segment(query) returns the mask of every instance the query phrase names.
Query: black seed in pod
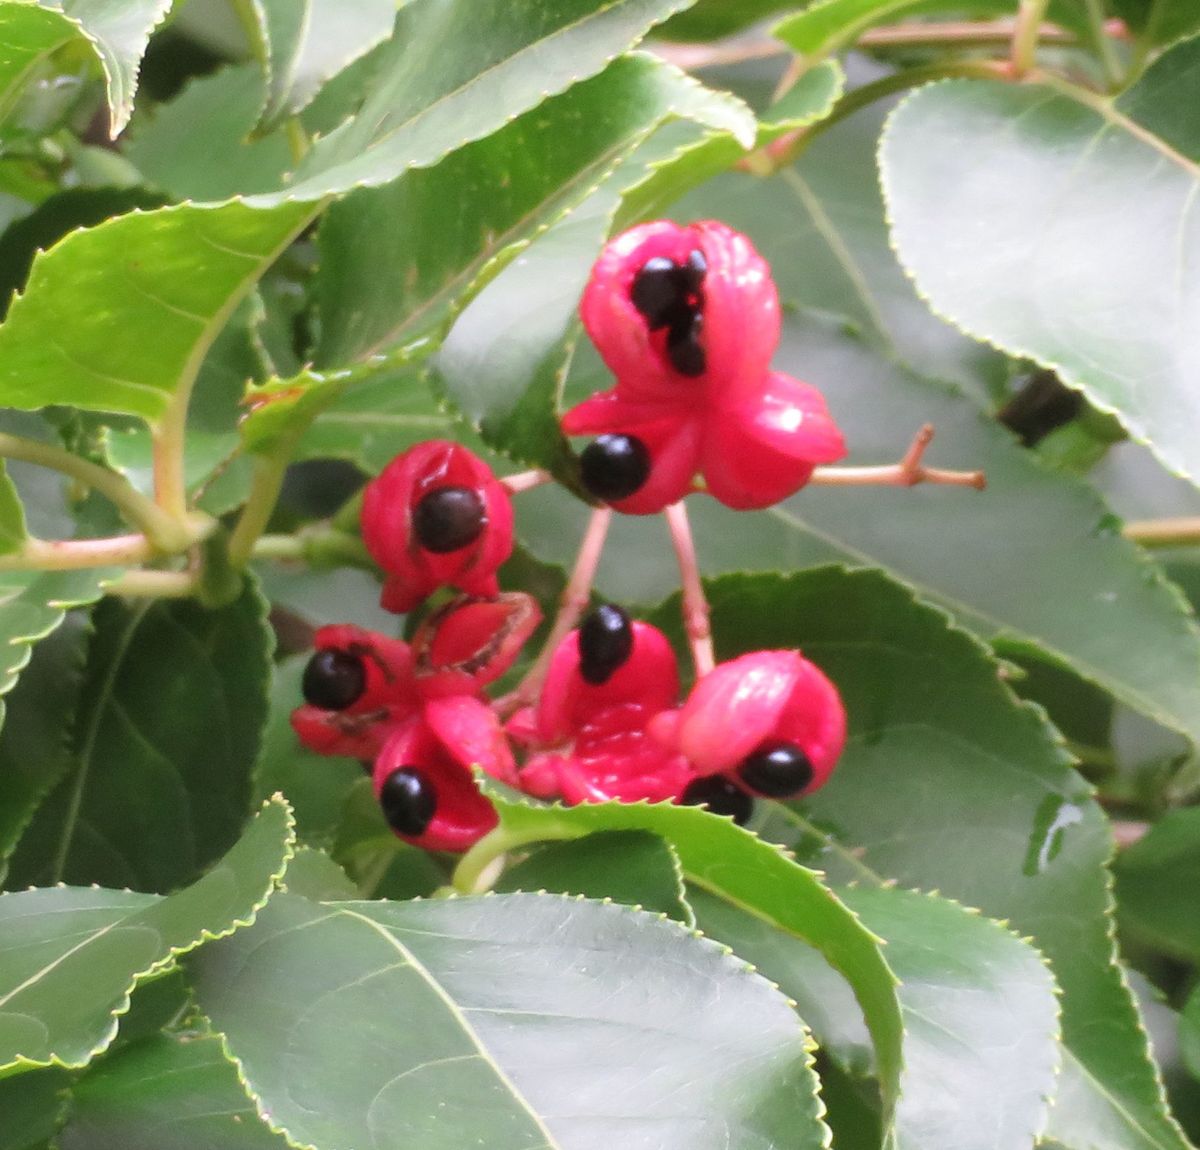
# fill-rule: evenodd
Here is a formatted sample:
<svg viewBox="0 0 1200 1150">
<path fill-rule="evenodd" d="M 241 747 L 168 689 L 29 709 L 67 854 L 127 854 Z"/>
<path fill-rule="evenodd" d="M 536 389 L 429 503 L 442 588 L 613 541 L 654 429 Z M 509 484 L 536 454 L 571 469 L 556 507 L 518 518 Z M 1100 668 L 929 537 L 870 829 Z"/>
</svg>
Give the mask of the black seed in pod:
<svg viewBox="0 0 1200 1150">
<path fill-rule="evenodd" d="M 667 338 L 667 354 L 674 369 L 685 376 L 694 377 L 702 375 L 706 368 L 706 353 L 699 341 L 703 326 L 703 316 L 699 310 L 687 312 L 669 326 Z"/>
<path fill-rule="evenodd" d="M 795 796 L 805 789 L 812 781 L 814 773 L 811 761 L 801 748 L 790 742 L 781 741 L 763 744 L 743 760 L 738 773 L 748 787 L 761 794 L 775 798 L 787 798 Z"/>
<path fill-rule="evenodd" d="M 379 799 L 387 823 L 394 830 L 403 835 L 418 836 L 427 829 L 435 813 L 437 800 L 436 788 L 420 769 L 406 765 L 390 774 L 382 784 Z"/>
<path fill-rule="evenodd" d="M 362 660 L 358 656 L 335 649 L 318 650 L 310 659 L 303 673 L 301 688 L 304 699 L 310 704 L 325 710 L 341 711 L 355 703 L 362 695 L 366 686 L 366 673 Z"/>
<path fill-rule="evenodd" d="M 634 277 L 630 297 L 635 307 L 646 319 L 651 330 L 667 326 L 679 310 L 681 305 L 686 306 L 686 285 L 681 282 L 681 268 L 667 257 L 654 257 L 646 262 Z"/>
<path fill-rule="evenodd" d="M 611 502 L 626 498 L 638 492 L 646 482 L 650 472 L 650 455 L 644 444 L 636 437 L 618 434 L 605 434 L 599 436 L 585 448 L 580 457 L 582 483 L 585 489 L 596 498 Z"/>
<path fill-rule="evenodd" d="M 464 548 L 480 537 L 486 522 L 486 513 L 483 499 L 477 491 L 471 488 L 456 486 L 445 486 L 430 491 L 419 500 L 413 514 L 413 526 L 418 541 L 424 549 L 437 554 L 449 553 Z"/>
<path fill-rule="evenodd" d="M 606 604 L 598 607 L 587 615 L 581 625 L 579 635 L 580 673 L 585 681 L 593 685 L 603 685 L 632 655 L 634 636 L 629 616 L 620 607 Z"/>
<path fill-rule="evenodd" d="M 744 825 L 753 813 L 753 798 L 730 780 L 719 775 L 696 778 L 683 791 L 680 800 L 684 805 L 703 805 L 714 813 L 731 817 L 736 824 Z"/>
<path fill-rule="evenodd" d="M 694 248 L 689 254 L 687 261 L 680 270 L 682 282 L 690 293 L 698 293 L 707 271 L 707 264 L 706 259 L 702 251 Z"/>
</svg>

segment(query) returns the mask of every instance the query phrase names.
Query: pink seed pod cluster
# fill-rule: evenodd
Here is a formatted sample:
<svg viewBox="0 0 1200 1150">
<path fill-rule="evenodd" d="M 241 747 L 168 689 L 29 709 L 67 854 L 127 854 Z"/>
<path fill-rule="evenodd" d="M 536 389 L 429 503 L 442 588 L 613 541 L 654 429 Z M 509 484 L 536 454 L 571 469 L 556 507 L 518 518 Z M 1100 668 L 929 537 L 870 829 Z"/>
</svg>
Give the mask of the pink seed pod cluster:
<svg viewBox="0 0 1200 1150">
<path fill-rule="evenodd" d="M 846 742 L 846 716 L 837 690 L 819 668 L 795 650 L 757 651 L 717 665 L 698 659 L 696 684 L 684 693 L 676 653 L 664 632 L 609 603 L 596 607 L 580 621 L 567 603 L 547 647 L 514 691 L 489 694 L 515 665 L 542 618 L 537 602 L 524 592 L 501 592 L 497 572 L 513 550 L 512 489 L 477 455 L 453 441 L 420 442 L 396 458 L 366 487 L 361 518 L 363 542 L 384 574 L 381 604 L 406 614 L 444 587 L 459 593 L 426 613 L 409 642 L 345 625 L 318 630 L 292 724 L 301 742 L 318 753 L 362 759 L 388 824 L 403 840 L 431 850 L 464 852 L 497 824 L 497 813 L 477 782 L 477 770 L 538 800 L 564 802 L 668 802 L 698 804 L 745 823 L 757 798 L 791 799 L 826 783 Z M 815 468 L 844 456 L 843 439 L 817 390 L 769 368 L 780 335 L 779 302 L 768 266 L 745 237 L 711 220 L 685 226 L 658 220 L 614 238 L 597 260 L 580 306 L 583 324 L 615 378 L 615 384 L 566 412 L 561 422 L 567 435 L 596 435 L 580 457 L 583 484 L 598 501 L 631 515 L 661 511 L 699 490 L 738 510 L 766 507 L 807 484 Z"/>
<path fill-rule="evenodd" d="M 562 428 L 570 436 L 597 435 L 581 456 L 583 482 L 590 492 L 622 512 L 644 515 L 658 511 L 700 489 L 734 509 L 765 508 L 798 491 L 809 481 L 816 466 L 836 462 L 847 453 L 842 437 L 818 389 L 769 368 L 780 337 L 779 301 L 768 265 L 745 237 L 719 222 L 705 221 L 686 226 L 658 220 L 629 230 L 609 243 L 596 262 L 580 307 L 584 326 L 616 380 L 615 386 L 582 402 L 563 415 Z"/>
</svg>

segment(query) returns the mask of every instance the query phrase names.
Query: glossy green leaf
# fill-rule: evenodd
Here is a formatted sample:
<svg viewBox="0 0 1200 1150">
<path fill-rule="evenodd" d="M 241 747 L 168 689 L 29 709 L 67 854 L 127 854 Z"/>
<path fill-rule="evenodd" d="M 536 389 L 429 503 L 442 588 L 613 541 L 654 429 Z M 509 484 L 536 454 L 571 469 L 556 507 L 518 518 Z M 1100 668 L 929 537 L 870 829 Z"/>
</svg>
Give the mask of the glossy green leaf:
<svg viewBox="0 0 1200 1150">
<path fill-rule="evenodd" d="M 43 6 L 61 12 L 76 25 L 95 51 L 105 75 L 110 115 L 110 133 L 114 137 L 121 133 L 132 112 L 140 62 L 152 32 L 172 8 L 172 0 L 41 0 Z"/>
<path fill-rule="evenodd" d="M 899 980 L 899 998 L 905 1022 L 904 1069 L 894 1123 L 894 1145 L 902 1150 L 977 1150 L 1031 1146 L 1044 1127 L 1058 1063 L 1058 1009 L 1053 978 L 1035 950 L 997 924 L 946 899 L 899 889 L 861 887 L 838 892 L 871 930 L 886 941 L 886 955 Z M 837 978 L 810 948 L 700 891 L 694 901 L 699 924 L 706 934 L 727 943 L 794 998 L 824 1050 L 853 1065 L 859 1051 L 841 1049 L 837 1032 L 827 1038 L 820 1025 L 821 1014 L 837 1012 L 844 1029 L 848 991 L 829 984 Z"/>
<path fill-rule="evenodd" d="M 687 904 L 679 861 L 671 845 L 661 838 L 643 831 L 599 832 L 575 841 L 547 844 L 526 859 L 505 870 L 495 888 L 499 892 L 547 892 L 605 899 L 666 915 L 691 927 L 696 923 Z"/>
<path fill-rule="evenodd" d="M 398 0 L 358 0 L 350 6 L 339 0 L 254 0 L 264 16 L 268 52 L 269 94 L 263 119 L 269 123 L 297 113 L 309 104 L 326 82 L 391 35 Z"/>
<path fill-rule="evenodd" d="M 327 854 L 316 848 L 303 846 L 298 848 L 295 855 L 289 863 L 282 889 L 315 902 L 352 900 L 359 897 L 359 891 L 343 869 Z"/>
<path fill-rule="evenodd" d="M 188 881 L 234 843 L 250 808 L 251 776 L 266 715 L 271 635 L 266 623 L 266 605 L 252 584 L 236 602 L 218 610 L 207 610 L 190 601 L 126 603 L 108 599 L 97 608 L 79 708 L 72 727 L 70 768 L 39 810 L 11 861 L 10 884 L 45 884 L 61 880 L 164 891 Z"/>
<path fill-rule="evenodd" d="M 265 82 L 261 68 L 252 63 L 223 68 L 213 74 L 191 80 L 173 100 L 154 109 L 154 116 L 134 122 L 123 152 L 140 171 L 145 181 L 179 199 L 222 200 L 234 195 L 277 191 L 294 162 L 284 133 L 278 132 L 259 138 L 250 136 L 265 101 Z"/>
<path fill-rule="evenodd" d="M 1172 811 L 1153 826 L 1143 838 L 1119 854 L 1115 866 L 1119 922 L 1124 932 L 1159 951 L 1189 962 L 1200 960 L 1200 807 Z"/>
<path fill-rule="evenodd" d="M 0 122 L 7 119 L 32 79 L 55 52 L 78 36 L 78 28 L 60 13 L 34 4 L 9 2 L 0 5 Z"/>
<path fill-rule="evenodd" d="M 10 554 L 21 549 L 27 535 L 24 510 L 15 486 L 0 460 L 0 554 Z"/>
<path fill-rule="evenodd" d="M 69 1119 L 55 1141 L 60 1150 L 194 1150 L 285 1150 L 288 1142 L 264 1125 L 239 1082 L 236 1068 L 223 1052 L 219 1037 L 161 1036 L 101 1059 L 75 1086 Z"/>
<path fill-rule="evenodd" d="M 70 1075 L 58 1068 L 45 1068 L 0 1079 L 0 1113 L 5 1118 L 0 1130 L 0 1150 L 37 1150 L 48 1145 L 69 1105 Z"/>
<path fill-rule="evenodd" d="M 499 3 L 449 7 L 439 0 L 412 0 L 399 10 L 390 46 L 382 50 L 378 68 L 379 79 L 358 116 L 318 141 L 298 170 L 292 192 L 309 199 L 354 186 L 379 186 L 410 167 L 428 167 L 456 148 L 489 135 L 515 117 L 574 84 L 602 71 L 618 54 L 636 44 L 654 25 L 689 4 L 690 0 L 554 0 L 521 10 Z"/>
<path fill-rule="evenodd" d="M 190 387 L 210 346 L 235 308 L 270 263 L 312 215 L 312 206 L 288 203 L 266 211 L 231 202 L 215 209 L 183 205 L 146 212 L 132 212 L 70 235 L 36 259 L 24 294 L 15 300 L 0 331 L 0 389 L 8 406 L 29 410 L 56 403 L 139 416 L 153 424 L 162 417 L 176 391 Z M 114 306 L 114 284 L 122 285 Z"/>
<path fill-rule="evenodd" d="M 36 1065 L 82 1066 L 111 1044 L 136 982 L 207 941 L 224 937 L 253 920 L 282 874 L 292 849 L 290 811 L 281 800 L 268 804 L 221 862 L 195 884 L 168 897 L 97 888 L 54 887 L 0 895 L 0 1068 L 18 1068 Z"/>
<path fill-rule="evenodd" d="M 664 35 L 672 39 L 687 41 L 700 41 L 724 38 L 744 29 L 769 16 L 796 6 L 797 0 L 737 0 L 733 3 L 728 0 L 699 0 L 694 5 L 672 18 L 661 30 Z"/>
<path fill-rule="evenodd" d="M 567 809 L 559 806 L 535 806 L 493 795 L 503 832 L 522 842 L 579 838 L 598 831 L 638 830 L 655 834 L 670 843 L 679 860 L 687 886 L 701 888 L 814 946 L 851 984 L 873 1038 L 884 1092 L 889 1101 L 895 1099 L 901 1063 L 901 1027 L 894 979 L 875 938 L 825 885 L 820 874 L 796 863 L 788 854 L 729 821 L 699 808 L 669 804 L 585 804 Z"/>
<path fill-rule="evenodd" d="M 322 258 L 317 283 L 322 319 L 318 364 L 339 364 L 444 327 L 461 297 L 492 260 L 510 261 L 529 240 L 586 197 L 611 169 L 665 118 L 688 117 L 722 130 L 746 144 L 753 140 L 754 124 L 750 110 L 732 97 L 704 89 L 683 73 L 653 57 L 636 55 L 618 59 L 596 77 L 574 86 L 488 136 L 455 152 L 434 168 L 412 171 L 387 188 L 358 191 L 331 209 L 320 230 Z M 436 230 L 426 224 L 450 198 L 458 207 Z"/>
<path fill-rule="evenodd" d="M 1026 933 L 1048 960 L 1063 994 L 1064 1083 L 1050 1117 L 1050 1131 L 1066 1145 L 1183 1150 L 1184 1143 L 1168 1115 L 1138 1015 L 1115 958 L 1107 861 L 1112 850 L 1107 821 L 1038 710 L 1014 700 L 980 643 L 881 574 L 829 568 L 793 576 L 729 576 L 709 585 L 719 658 L 766 647 L 798 646 L 830 676 L 843 697 L 850 725 L 848 746 L 829 784 L 802 804 L 777 808 L 761 832 L 781 839 L 837 882 L 898 880 L 903 885 L 940 892 Z"/>
<path fill-rule="evenodd" d="M 7 861 L 40 802 L 69 768 L 68 730 L 78 702 L 86 642 L 86 628 L 81 617 L 73 617 L 34 647 L 32 658 L 8 700 L 0 737 L 0 887 L 7 868 Z"/>
<path fill-rule="evenodd" d="M 95 569 L 70 572 L 0 572 L 0 696 L 14 688 L 21 670 L 29 662 L 31 646 L 60 627 L 70 608 L 90 603 L 101 597 L 104 580 L 116 573 L 110 570 Z"/>
<path fill-rule="evenodd" d="M 428 1150 L 483 1144 L 494 1150 L 544 1146 L 565 1150 L 617 1143 L 694 1150 L 717 1148 L 821 1147 L 827 1143 L 801 1025 L 778 991 L 720 948 L 665 920 L 617 906 L 546 895 L 514 895 L 409 903 L 313 904 L 285 895 L 274 898 L 251 930 L 198 953 L 189 964 L 201 1007 L 224 1036 L 261 1111 L 294 1142 L 374 1148 L 416 1144 Z"/>
<path fill-rule="evenodd" d="M 1190 40 L 1162 55 L 1135 86 L 1112 101 L 1071 85 L 952 81 L 927 88 L 908 98 L 890 120 L 881 149 L 881 167 L 895 244 L 903 262 L 934 309 L 978 338 L 1048 366 L 1101 410 L 1113 412 L 1134 438 L 1146 441 L 1169 469 L 1200 480 L 1200 449 L 1190 429 L 1200 414 L 1193 382 L 1200 367 L 1200 347 L 1190 333 L 1200 290 L 1189 269 L 1200 257 L 1200 235 L 1189 212 L 1200 191 L 1200 128 L 1187 114 L 1200 98 L 1200 40 Z"/>
</svg>

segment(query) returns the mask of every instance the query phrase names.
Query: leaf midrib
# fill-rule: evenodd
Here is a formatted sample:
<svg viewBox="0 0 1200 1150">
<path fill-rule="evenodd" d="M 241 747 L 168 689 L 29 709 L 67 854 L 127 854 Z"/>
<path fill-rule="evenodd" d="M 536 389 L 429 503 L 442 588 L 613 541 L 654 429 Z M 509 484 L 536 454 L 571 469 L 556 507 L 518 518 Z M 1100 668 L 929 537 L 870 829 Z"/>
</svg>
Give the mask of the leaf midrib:
<svg viewBox="0 0 1200 1150">
<path fill-rule="evenodd" d="M 363 922 L 384 939 L 413 971 L 422 979 L 442 1002 L 477 1050 L 480 1057 L 492 1068 L 493 1072 L 515 1100 L 528 1115 L 545 1139 L 545 1148 L 535 1147 L 530 1150 L 565 1150 L 549 1130 L 542 1119 L 505 1071 L 493 1058 L 478 1033 L 465 1016 L 462 1010 L 441 984 L 420 961 L 413 952 L 381 924 L 367 916 L 347 908 L 340 908 L 339 913 Z"/>
</svg>

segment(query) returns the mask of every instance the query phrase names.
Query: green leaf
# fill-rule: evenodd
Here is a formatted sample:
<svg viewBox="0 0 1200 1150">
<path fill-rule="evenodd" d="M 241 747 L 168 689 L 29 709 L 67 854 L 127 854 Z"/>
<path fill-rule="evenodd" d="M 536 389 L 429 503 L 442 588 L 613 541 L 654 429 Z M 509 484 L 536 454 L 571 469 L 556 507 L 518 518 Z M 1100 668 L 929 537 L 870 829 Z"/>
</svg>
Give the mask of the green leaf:
<svg viewBox="0 0 1200 1150">
<path fill-rule="evenodd" d="M 672 923 L 626 908 L 539 894 L 407 903 L 313 904 L 285 895 L 274 898 L 253 929 L 198 953 L 190 967 L 202 1008 L 224 1035 L 261 1112 L 294 1142 L 360 1148 L 418 1144 L 425 1150 L 480 1144 L 495 1150 L 540 1146 L 568 1149 L 629 1143 L 671 1149 L 821 1147 L 827 1143 L 801 1026 L 783 996 L 734 957 Z"/>
<path fill-rule="evenodd" d="M 65 0 L 40 0 L 44 6 L 63 13 L 70 22 L 76 25 L 95 51 L 105 75 L 110 115 L 110 135 L 115 138 L 122 131 L 132 112 L 140 62 L 152 32 L 172 8 L 172 0 Z"/>
<path fill-rule="evenodd" d="M 674 848 L 689 888 L 701 888 L 815 947 L 851 985 L 873 1037 L 884 1096 L 891 1103 L 896 1097 L 901 1061 L 901 1028 L 894 976 L 880 952 L 878 941 L 826 886 L 818 873 L 797 864 L 788 854 L 729 821 L 696 807 L 667 804 L 585 804 L 570 808 L 511 802 L 496 793 L 491 796 L 500 817 L 499 835 L 520 842 L 579 838 L 598 831 L 639 830 L 660 836 Z"/>
<path fill-rule="evenodd" d="M 1054 981 L 1038 952 L 995 923 L 946 899 L 904 890 L 859 888 L 838 892 L 869 928 L 886 941 L 886 955 L 899 980 L 898 994 L 905 1022 L 904 1069 L 894 1124 L 894 1145 L 901 1150 L 990 1150 L 998 1146 L 1031 1146 L 1043 1129 L 1058 1063 L 1058 1012 Z M 829 984 L 836 977 L 810 948 L 700 891 L 694 905 L 703 932 L 728 944 L 794 998 L 824 1050 L 853 1066 L 859 1051 L 853 1044 L 848 1053 L 825 1036 L 819 1021 L 823 1013 L 845 1008 L 846 990 Z"/>
<path fill-rule="evenodd" d="M 701 41 L 724 38 L 750 26 L 766 17 L 795 6 L 797 0 L 737 0 L 736 4 L 725 0 L 700 0 L 688 9 L 674 16 L 660 30 L 668 38 L 686 41 Z"/>
<path fill-rule="evenodd" d="M 139 118 L 131 130 L 123 152 L 141 172 L 146 182 L 179 199 L 222 200 L 234 195 L 273 192 L 280 187 L 294 162 L 283 132 L 250 139 L 265 99 L 266 85 L 261 69 L 253 63 L 223 68 L 213 74 L 191 80 L 173 100 L 156 108 L 152 118 Z"/>
<path fill-rule="evenodd" d="M 35 1150 L 46 1145 L 55 1132 L 69 1105 L 70 1075 L 57 1068 L 46 1068 L 0 1079 L 0 1112 L 5 1118 L 0 1130 L 0 1150 Z"/>
<path fill-rule="evenodd" d="M 58 13 L 31 3 L 0 3 L 0 123 L 7 119 L 32 80 L 55 52 L 78 37 L 78 27 Z"/>
<path fill-rule="evenodd" d="M 57 887 L 0 895 L 0 1070 L 42 1065 L 81 1067 L 111 1044 L 136 983 L 201 944 L 225 936 L 252 921 L 281 876 L 292 851 L 291 815 L 285 803 L 278 799 L 268 804 L 221 862 L 195 884 L 169 897 L 97 888 Z"/>
<path fill-rule="evenodd" d="M 749 110 L 733 97 L 709 91 L 678 70 L 651 56 L 635 55 L 617 59 L 599 75 L 574 86 L 487 137 L 458 150 L 434 168 L 411 171 L 387 188 L 360 190 L 330 209 L 320 231 L 322 258 L 317 282 L 323 327 L 316 362 L 336 365 L 443 328 L 462 297 L 491 261 L 509 262 L 528 241 L 581 201 L 654 127 L 669 117 L 688 117 L 728 132 L 735 156 L 741 152 L 732 135 L 747 144 L 753 140 L 754 122 Z M 451 198 L 458 206 L 435 230 L 427 224 Z"/>
<path fill-rule="evenodd" d="M 0 554 L 10 554 L 20 550 L 27 536 L 24 510 L 16 488 L 0 460 Z"/>
<path fill-rule="evenodd" d="M 188 391 L 210 346 L 253 283 L 313 214 L 312 206 L 291 203 L 265 211 L 234 202 L 213 209 L 184 204 L 148 212 L 131 212 L 90 229 L 74 232 L 36 259 L 24 295 L 15 299 L 0 332 L 0 389 L 8 406 L 26 410 L 54 404 L 136 415 L 153 424 L 165 414 L 175 393 Z"/>
<path fill-rule="evenodd" d="M 577 841 L 548 844 L 515 866 L 506 869 L 495 889 L 502 892 L 541 891 L 609 900 L 663 914 L 690 927 L 696 923 L 687 903 L 679 861 L 670 844 L 653 834 L 640 831 L 597 832 Z"/>
<path fill-rule="evenodd" d="M 983 469 L 989 482 L 985 493 L 950 486 L 884 489 L 811 487 L 761 514 L 734 513 L 703 497 L 689 502 L 702 570 L 712 574 L 746 569 L 787 570 L 829 562 L 882 567 L 940 605 L 1004 652 L 1024 653 L 1033 647 L 1168 727 L 1200 739 L 1200 640 L 1177 591 L 1136 546 L 1120 537 L 1118 523 L 1084 482 L 1049 472 L 960 394 L 897 368 L 837 328 L 804 315 L 788 317 L 775 366 L 821 388 L 850 443 L 852 465 L 899 460 L 916 428 L 929 421 L 938 431 L 925 460 L 933 466 Z M 664 595 L 678 580 L 669 550 L 661 545 L 661 525 L 620 524 L 601 568 L 599 587 L 618 600 Z M 539 511 L 522 519 L 524 542 L 540 557 L 566 562 L 580 529 L 578 505 L 539 492 L 527 497 Z M 592 375 L 579 383 L 590 390 L 600 385 Z"/>
<path fill-rule="evenodd" d="M 236 1068 L 223 1053 L 219 1037 L 160 1036 L 99 1060 L 75 1086 L 70 1118 L 56 1139 L 58 1150 L 197 1150 L 285 1150 L 288 1142 L 265 1126 L 240 1084 Z"/>
<path fill-rule="evenodd" d="M 345 901 L 359 898 L 359 892 L 344 870 L 328 855 L 322 851 L 311 847 L 298 847 L 295 856 L 289 863 L 282 889 L 312 901 Z"/>
<path fill-rule="evenodd" d="M 67 733 L 78 704 L 87 631 L 81 617 L 74 617 L 39 643 L 12 694 L 8 697 L 4 725 L 0 735 L 0 881 L 7 870 L 7 862 L 41 800 L 52 789 L 70 765 Z"/>
<path fill-rule="evenodd" d="M 1048 960 L 1063 993 L 1064 1087 L 1051 1114 L 1051 1132 L 1066 1145 L 1182 1150 L 1184 1144 L 1167 1112 L 1135 1006 L 1115 960 L 1107 863 L 1112 850 L 1107 821 L 1037 709 L 1017 702 L 996 674 L 996 666 L 978 641 L 881 574 L 829 568 L 793 576 L 729 576 L 708 585 L 719 658 L 749 650 L 797 645 L 831 677 L 843 697 L 850 725 L 848 747 L 829 784 L 802 804 L 777 808 L 763 832 L 778 837 L 840 882 L 895 880 L 918 889 L 937 890 L 1029 935 Z"/>
<path fill-rule="evenodd" d="M 1122 931 L 1161 952 L 1188 962 L 1200 961 L 1200 807 L 1172 811 L 1153 826 L 1143 838 L 1119 854 L 1114 867 L 1119 920 Z"/>
<path fill-rule="evenodd" d="M 554 0 L 518 11 L 507 5 L 448 7 L 439 0 L 415 0 L 400 7 L 390 45 L 381 50 L 377 83 L 357 117 L 317 141 L 297 173 L 291 194 L 312 198 L 354 186 L 379 186 L 409 168 L 431 166 L 452 150 L 489 135 L 514 118 L 574 84 L 602 71 L 617 55 L 636 44 L 653 26 L 688 4 L 691 0 Z"/>
<path fill-rule="evenodd" d="M 225 608 L 209 611 L 190 601 L 126 603 L 108 599 L 97 608 L 79 708 L 73 726 L 71 768 L 40 809 L 11 861 L 10 883 L 93 882 L 163 891 L 187 882 L 235 841 L 250 806 L 251 776 L 266 715 L 271 635 L 266 623 L 266 604 L 250 583 L 240 598 Z"/>
<path fill-rule="evenodd" d="M 269 96 L 262 120 L 269 124 L 298 113 L 312 101 L 325 83 L 390 36 L 398 0 L 359 0 L 350 6 L 339 0 L 254 0 L 264 17 L 269 65 Z"/>
<path fill-rule="evenodd" d="M 1200 367 L 1200 351 L 1183 316 L 1195 308 L 1196 285 L 1185 270 L 1200 257 L 1200 231 L 1190 225 L 1189 211 L 1200 191 L 1200 129 L 1183 112 L 1200 100 L 1200 40 L 1190 40 L 1161 56 L 1136 85 L 1113 101 L 1064 82 L 1013 85 L 981 81 L 941 83 L 914 93 L 891 117 L 881 147 L 881 168 L 895 243 L 901 259 L 934 309 L 978 338 L 1053 368 L 1065 384 L 1081 390 L 1097 408 L 1114 413 L 1134 438 L 1147 442 L 1167 467 L 1200 481 L 1200 447 L 1190 431 L 1198 412 L 1193 381 Z"/>
<path fill-rule="evenodd" d="M 101 596 L 104 581 L 116 573 L 105 568 L 67 572 L 0 572 L 0 697 L 12 690 L 29 659 L 32 645 L 53 633 L 61 624 L 70 608 L 91 603 Z"/>
<path fill-rule="evenodd" d="M 1112 7 L 1115 13 L 1126 21 L 1135 34 L 1142 50 L 1147 51 L 1169 44 L 1200 29 L 1200 9 L 1189 3 L 1172 3 L 1168 0 L 1114 0 Z"/>
</svg>

